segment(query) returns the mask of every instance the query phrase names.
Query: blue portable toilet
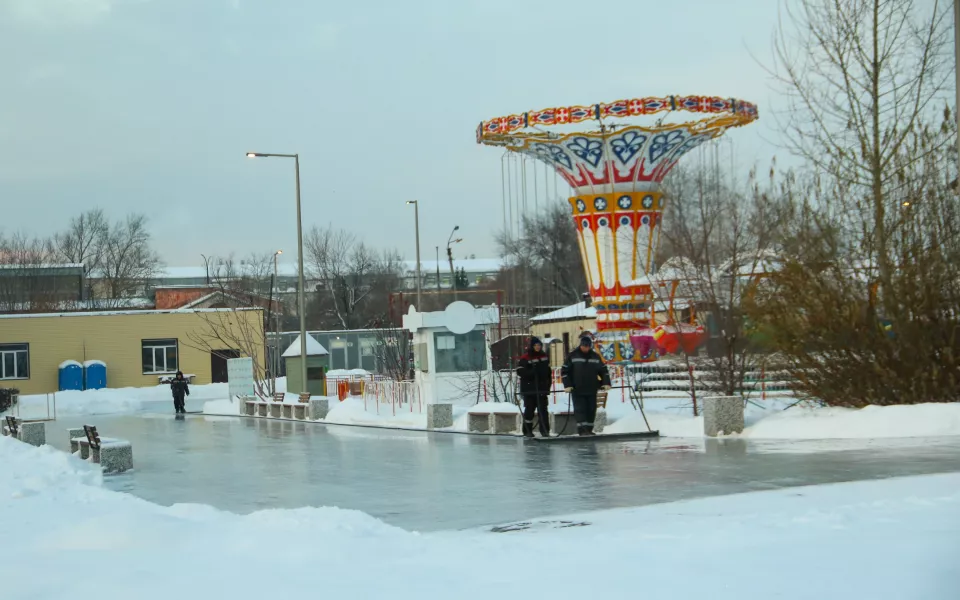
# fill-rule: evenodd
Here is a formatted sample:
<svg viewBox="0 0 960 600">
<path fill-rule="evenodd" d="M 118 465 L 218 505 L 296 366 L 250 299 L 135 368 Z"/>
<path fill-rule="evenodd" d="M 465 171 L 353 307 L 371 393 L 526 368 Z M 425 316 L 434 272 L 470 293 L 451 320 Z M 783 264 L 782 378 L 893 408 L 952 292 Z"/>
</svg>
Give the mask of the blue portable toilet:
<svg viewBox="0 0 960 600">
<path fill-rule="evenodd" d="M 83 390 L 83 367 L 78 361 L 68 360 L 59 365 L 59 391 L 75 390 L 79 391 Z"/>
<path fill-rule="evenodd" d="M 107 378 L 106 365 L 103 361 L 95 360 L 89 360 L 84 362 L 84 371 L 85 389 L 89 390 L 93 390 L 106 388 L 107 384 Z"/>
</svg>

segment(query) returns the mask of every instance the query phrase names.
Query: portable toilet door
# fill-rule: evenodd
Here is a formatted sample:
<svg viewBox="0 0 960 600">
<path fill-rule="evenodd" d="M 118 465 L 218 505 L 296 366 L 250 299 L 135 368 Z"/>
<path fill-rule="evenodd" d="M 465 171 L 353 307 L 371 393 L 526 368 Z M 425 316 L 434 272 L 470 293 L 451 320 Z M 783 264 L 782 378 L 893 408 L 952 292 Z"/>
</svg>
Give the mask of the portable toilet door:
<svg viewBox="0 0 960 600">
<path fill-rule="evenodd" d="M 59 391 L 68 391 L 70 390 L 83 391 L 83 368 L 80 362 L 68 360 L 60 364 L 58 377 L 59 383 Z"/>
<path fill-rule="evenodd" d="M 84 362 L 84 375 L 85 389 L 90 390 L 94 390 L 106 388 L 107 382 L 106 364 L 102 361 L 96 360 L 89 360 Z"/>
</svg>

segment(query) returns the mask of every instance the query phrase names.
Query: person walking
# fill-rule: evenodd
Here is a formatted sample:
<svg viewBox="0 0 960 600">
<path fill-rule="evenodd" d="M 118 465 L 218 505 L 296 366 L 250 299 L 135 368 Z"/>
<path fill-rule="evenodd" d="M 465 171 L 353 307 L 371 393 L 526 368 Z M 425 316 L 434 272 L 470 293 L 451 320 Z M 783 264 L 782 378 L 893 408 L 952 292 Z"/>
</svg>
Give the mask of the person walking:
<svg viewBox="0 0 960 600">
<path fill-rule="evenodd" d="M 519 391 L 523 398 L 523 436 L 533 438 L 533 423 L 534 413 L 538 415 L 540 432 L 542 437 L 549 437 L 548 397 L 552 387 L 552 370 L 549 363 L 549 357 L 543 350 L 543 346 L 540 339 L 532 337 L 526 353 L 519 358 L 517 372 L 519 379 Z"/>
<path fill-rule="evenodd" d="M 182 372 L 178 371 L 174 379 L 170 381 L 171 390 L 173 395 L 175 410 L 177 414 L 185 414 L 185 397 L 190 394 L 188 383 L 184 377 Z"/>
<path fill-rule="evenodd" d="M 593 348 L 593 340 L 584 334 L 580 339 L 578 348 L 574 349 L 566 358 L 561 370 L 564 390 L 572 395 L 578 434 L 582 436 L 592 436 L 597 407 L 597 393 L 600 389 L 609 390 L 611 386 L 609 372 L 601 357 Z"/>
</svg>

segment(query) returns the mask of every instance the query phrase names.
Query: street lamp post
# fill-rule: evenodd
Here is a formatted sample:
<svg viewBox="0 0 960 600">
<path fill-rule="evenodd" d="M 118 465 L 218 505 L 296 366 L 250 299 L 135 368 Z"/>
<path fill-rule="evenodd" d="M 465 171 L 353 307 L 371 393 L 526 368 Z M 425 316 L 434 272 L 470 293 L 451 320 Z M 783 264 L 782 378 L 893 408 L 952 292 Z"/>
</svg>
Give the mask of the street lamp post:
<svg viewBox="0 0 960 600">
<path fill-rule="evenodd" d="M 439 259 L 439 246 L 436 246 L 436 283 L 438 296 L 438 301 L 440 300 L 441 290 L 440 274 Z"/>
<path fill-rule="evenodd" d="M 273 365 L 271 367 L 271 371 L 273 376 L 271 393 L 276 394 L 276 381 L 280 363 L 280 311 L 278 310 L 275 314 L 274 326 L 275 332 L 274 344 L 275 348 Z M 274 276 L 273 280 L 277 293 L 277 297 L 278 307 L 280 304 L 280 298 L 278 280 L 278 268 L 277 263 L 279 254 L 282 254 L 282 250 L 278 250 L 273 254 L 274 264 Z"/>
<path fill-rule="evenodd" d="M 461 242 L 460 238 L 454 240 L 454 236 L 459 229 L 458 225 L 454 227 L 454 228 L 448 240 L 446 249 L 451 273 L 451 285 L 453 290 L 454 300 L 456 300 L 458 296 L 456 282 L 456 277 L 452 255 L 451 244 Z"/>
<path fill-rule="evenodd" d="M 296 201 L 297 219 L 298 253 L 298 310 L 300 319 L 301 359 L 301 375 L 302 383 L 301 398 L 309 396 L 307 380 L 307 361 L 306 338 L 305 303 L 304 265 L 303 254 L 302 223 L 300 181 L 299 154 L 254 153 L 249 151 L 246 155 L 248 158 L 269 157 L 294 158 L 295 164 Z"/>
<path fill-rule="evenodd" d="M 421 270 L 420 242 L 419 233 L 419 208 L 417 200 L 406 201 L 407 206 L 411 204 L 415 207 L 415 225 L 416 247 L 416 259 L 417 263 L 416 268 L 417 311 L 422 311 L 423 309 L 421 293 L 421 287 L 422 283 Z"/>
<path fill-rule="evenodd" d="M 204 260 L 205 264 L 205 272 L 206 276 L 205 279 L 205 283 L 208 287 L 210 285 L 209 270 L 209 259 L 203 254 L 201 254 L 201 256 Z"/>
</svg>

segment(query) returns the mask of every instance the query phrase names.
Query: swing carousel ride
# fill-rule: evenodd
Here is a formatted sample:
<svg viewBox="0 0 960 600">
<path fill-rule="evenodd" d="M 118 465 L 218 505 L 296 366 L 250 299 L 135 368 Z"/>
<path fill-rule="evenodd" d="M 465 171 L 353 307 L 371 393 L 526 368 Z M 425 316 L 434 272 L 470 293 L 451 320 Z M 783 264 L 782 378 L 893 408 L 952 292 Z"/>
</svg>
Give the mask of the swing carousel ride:
<svg viewBox="0 0 960 600">
<path fill-rule="evenodd" d="M 759 118 L 756 105 L 741 100 L 707 96 L 668 96 L 641 98 L 583 106 L 552 108 L 501 117 L 482 122 L 477 131 L 477 142 L 533 158 L 554 169 L 555 173 L 569 184 L 575 194 L 569 198 L 591 299 L 597 311 L 597 346 L 606 360 L 614 362 L 645 362 L 656 360 L 661 352 L 692 351 L 706 340 L 706 330 L 691 317 L 687 324 L 674 317 L 673 301 L 679 282 L 652 272 L 652 262 L 659 243 L 661 223 L 665 204 L 662 181 L 683 155 L 710 140 L 718 139 L 728 128 L 744 126 Z M 632 118 L 683 112 L 701 114 L 700 120 L 666 124 L 663 118 L 650 125 L 631 123 Z M 599 127 L 585 131 L 568 131 L 572 126 L 594 120 Z M 665 317 L 658 317 L 657 305 L 669 302 Z"/>
</svg>

